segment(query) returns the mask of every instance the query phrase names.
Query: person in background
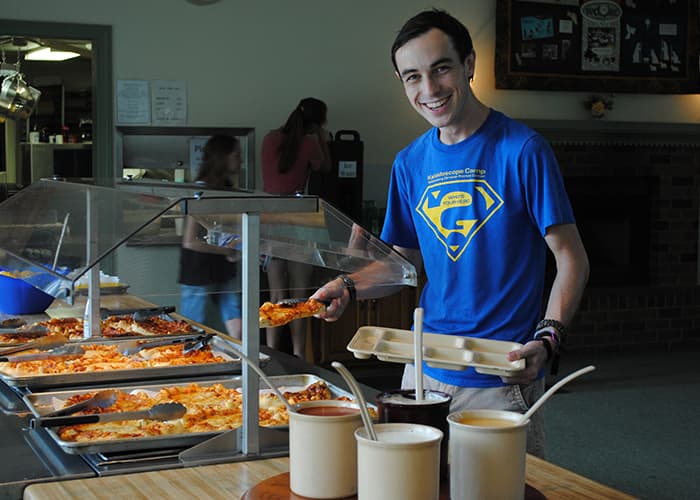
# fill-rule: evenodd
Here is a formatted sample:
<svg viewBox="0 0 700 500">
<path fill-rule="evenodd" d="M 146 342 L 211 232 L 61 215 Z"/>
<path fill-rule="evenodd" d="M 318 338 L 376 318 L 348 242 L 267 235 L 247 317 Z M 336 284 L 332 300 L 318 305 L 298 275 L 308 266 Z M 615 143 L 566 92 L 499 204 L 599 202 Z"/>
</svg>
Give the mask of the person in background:
<svg viewBox="0 0 700 500">
<path fill-rule="evenodd" d="M 511 361 L 525 359 L 525 370 L 504 378 L 477 373 L 472 367 L 462 371 L 424 367 L 424 388 L 447 392 L 453 396 L 450 411 L 479 408 L 525 412 L 544 391 L 544 364 L 558 355 L 567 327 L 577 310 L 589 274 L 589 263 L 554 154 L 545 139 L 532 130 L 479 101 L 471 88 L 476 56 L 467 27 L 446 12 L 434 9 L 419 13 L 404 24 L 394 41 L 390 55 L 398 78 L 410 104 L 432 127 L 396 155 L 391 174 L 386 215 L 381 237 L 415 265 L 419 273 L 423 268 L 427 279 L 419 301 L 424 310 L 424 331 L 522 343 L 523 347 L 507 354 Z M 377 262 L 357 272 L 334 279 L 315 292 L 311 297 L 333 302 L 321 318 L 336 321 L 352 298 L 376 298 L 398 290 L 377 283 Z M 535 413 L 528 428 L 528 453 L 544 457 L 544 431 L 542 412 Z M 549 248 L 556 263 L 556 273 L 542 317 L 546 256 Z M 414 367 L 407 364 L 401 387 L 414 388 Z"/>
<path fill-rule="evenodd" d="M 205 323 L 207 304 L 211 299 L 216 303 L 228 334 L 238 339 L 241 339 L 241 298 L 240 287 L 236 280 L 238 253 L 229 247 L 215 246 L 206 242 L 207 231 L 190 216 L 186 216 L 180 259 L 181 308 L 180 313 L 184 316 L 200 323 Z M 237 187 L 241 161 L 240 142 L 234 137 L 223 135 L 214 135 L 208 140 L 203 149 L 203 157 L 195 181 L 208 188 L 230 190 Z"/>
<path fill-rule="evenodd" d="M 271 131 L 264 137 L 261 150 L 263 189 L 266 193 L 282 195 L 293 195 L 305 193 L 311 171 L 329 171 L 331 166 L 331 161 L 328 143 L 329 134 L 325 127 L 327 122 L 327 105 L 317 98 L 308 97 L 301 100 L 289 116 L 285 124 L 279 128 Z M 307 264 L 275 258 L 268 262 L 268 278 L 271 302 L 277 302 L 296 293 L 306 294 L 312 278 L 313 267 Z M 293 355 L 305 358 L 307 321 L 295 321 L 289 324 L 291 335 Z M 268 346 L 279 350 L 282 346 L 282 327 L 266 329 L 266 341 Z"/>
</svg>

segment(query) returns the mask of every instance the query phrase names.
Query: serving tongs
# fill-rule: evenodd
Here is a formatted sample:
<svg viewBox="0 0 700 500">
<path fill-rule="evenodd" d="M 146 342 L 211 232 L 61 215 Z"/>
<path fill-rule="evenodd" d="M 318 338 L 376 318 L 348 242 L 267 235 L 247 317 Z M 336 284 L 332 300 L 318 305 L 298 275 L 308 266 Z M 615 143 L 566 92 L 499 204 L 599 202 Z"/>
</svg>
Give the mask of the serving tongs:
<svg viewBox="0 0 700 500">
<path fill-rule="evenodd" d="M 307 298 L 289 298 L 280 300 L 277 304 L 283 307 L 293 307 L 298 304 L 305 303 L 312 299 Z M 325 300 L 313 299 L 314 300 L 323 304 L 327 307 L 331 305 L 331 300 Z"/>
<path fill-rule="evenodd" d="M 0 350 L 0 361 L 8 361 L 7 357 L 27 350 L 38 349 L 44 350 L 56 348 L 62 346 L 68 342 L 68 338 L 62 334 L 58 334 L 54 335 L 44 336 L 16 347 L 11 347 Z M 14 358 L 15 356 L 10 356 Z"/>
<path fill-rule="evenodd" d="M 118 310 L 101 309 L 101 315 L 103 319 L 110 316 L 131 316 L 133 320 L 138 322 L 147 320 L 153 317 L 174 312 L 177 309 L 173 306 L 163 306 L 161 307 L 124 309 Z"/>
<path fill-rule="evenodd" d="M 117 396 L 117 389 L 105 389 L 97 392 L 91 397 L 85 400 L 48 413 L 43 414 L 41 418 L 55 417 L 71 415 L 80 411 L 96 408 L 107 408 L 115 403 Z"/>
<path fill-rule="evenodd" d="M 49 333 L 49 329 L 45 326 L 41 325 L 32 325 L 30 326 L 22 326 L 14 328 L 0 328 L 0 335 L 7 336 L 16 336 L 37 337 L 46 335 Z"/>
<path fill-rule="evenodd" d="M 41 417 L 35 418 L 30 421 L 30 428 L 63 426 L 83 424 L 146 419 L 151 420 L 165 421 L 177 419 L 183 416 L 187 410 L 185 406 L 180 403 L 170 402 L 153 405 L 150 409 L 134 411 L 80 415 L 61 416 L 55 417 Z"/>
<path fill-rule="evenodd" d="M 78 357 L 85 354 L 83 347 L 78 344 L 64 344 L 65 345 L 36 353 L 13 355 L 4 355 L 0 356 L 0 362 L 11 362 L 18 363 L 31 361 L 44 360 L 62 357 Z"/>
<path fill-rule="evenodd" d="M 204 334 L 196 337 L 191 337 L 148 341 L 136 340 L 124 342 L 119 344 L 117 349 L 122 355 L 129 356 L 136 354 L 142 350 L 164 346 L 180 344 L 184 343 L 183 350 L 184 354 L 205 347 L 214 334 Z"/>
</svg>

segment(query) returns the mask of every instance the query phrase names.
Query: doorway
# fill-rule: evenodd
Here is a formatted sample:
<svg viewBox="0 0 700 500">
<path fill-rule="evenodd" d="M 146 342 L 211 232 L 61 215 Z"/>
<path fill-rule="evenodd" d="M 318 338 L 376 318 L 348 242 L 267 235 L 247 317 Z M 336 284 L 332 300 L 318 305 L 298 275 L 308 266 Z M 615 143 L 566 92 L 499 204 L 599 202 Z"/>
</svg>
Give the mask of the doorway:
<svg viewBox="0 0 700 500">
<path fill-rule="evenodd" d="M 0 23 L 0 35 L 22 37 L 29 39 L 46 39 L 84 42 L 90 46 L 90 58 L 86 63 L 89 70 L 90 84 L 89 88 L 90 102 L 80 101 L 83 106 L 88 106 L 92 120 L 90 156 L 93 182 L 98 185 L 107 186 L 114 186 L 113 149 L 113 128 L 112 51 L 112 26 L 63 23 L 53 23 L 26 21 L 15 21 L 3 19 Z M 18 155 L 10 150 L 11 145 L 5 141 L 5 133 L 2 140 L 4 152 L 0 160 L 5 163 L 17 160 Z M 54 106 L 48 99 L 57 99 L 50 91 L 47 95 L 41 95 L 37 109 L 45 98 L 48 106 Z M 14 54 L 5 53 L 9 63 L 13 61 Z M 20 188 L 27 178 L 15 180 Z M 8 120 L 4 127 L 17 127 Z M 12 130 L 17 137 L 25 131 Z M 55 88 L 53 94 L 63 91 Z"/>
</svg>

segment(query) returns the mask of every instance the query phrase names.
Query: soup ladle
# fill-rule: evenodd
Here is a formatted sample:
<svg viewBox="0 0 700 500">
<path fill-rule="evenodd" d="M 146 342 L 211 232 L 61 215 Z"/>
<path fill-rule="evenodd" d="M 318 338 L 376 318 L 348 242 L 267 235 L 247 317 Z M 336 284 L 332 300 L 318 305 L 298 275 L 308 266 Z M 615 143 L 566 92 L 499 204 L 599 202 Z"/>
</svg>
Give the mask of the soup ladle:
<svg viewBox="0 0 700 500">
<path fill-rule="evenodd" d="M 550 397 L 563 386 L 572 380 L 584 374 L 595 370 L 595 366 L 591 365 L 580 369 L 570 374 L 562 379 L 545 392 L 516 423 L 516 425 L 520 425 L 527 421 Z"/>
<path fill-rule="evenodd" d="M 270 380 L 262 370 L 248 357 L 239 350 L 237 350 L 237 354 L 247 363 L 249 367 L 253 369 L 258 375 L 268 386 L 277 397 L 286 407 L 288 412 L 293 413 L 297 413 L 293 405 L 289 403 L 279 390 Z"/>
<path fill-rule="evenodd" d="M 365 429 L 369 438 L 375 441 L 377 440 L 377 436 L 373 426 L 369 412 L 363 395 L 358 385 L 356 380 L 345 366 L 341 363 L 337 361 L 333 361 L 331 364 L 340 374 L 349 386 L 358 403 L 358 404 Z"/>
</svg>

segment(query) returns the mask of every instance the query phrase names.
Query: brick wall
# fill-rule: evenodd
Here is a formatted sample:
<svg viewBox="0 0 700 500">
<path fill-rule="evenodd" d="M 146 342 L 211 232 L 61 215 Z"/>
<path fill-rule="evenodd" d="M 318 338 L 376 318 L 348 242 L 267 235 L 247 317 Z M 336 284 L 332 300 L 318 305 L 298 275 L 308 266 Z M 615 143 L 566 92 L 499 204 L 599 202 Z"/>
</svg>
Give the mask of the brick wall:
<svg viewBox="0 0 700 500">
<path fill-rule="evenodd" d="M 649 218 L 648 281 L 645 285 L 627 286 L 623 283 L 589 287 L 586 291 L 579 311 L 570 329 L 568 350 L 625 352 L 652 349 L 670 350 L 700 347 L 700 290 L 698 286 L 698 209 L 700 147 L 694 144 L 656 143 L 628 144 L 626 140 L 617 141 L 613 138 L 606 142 L 583 142 L 551 141 L 568 185 L 579 176 L 600 176 L 604 177 L 643 176 L 655 179 L 649 198 Z M 577 220 L 586 217 L 585 213 L 576 213 Z"/>
</svg>

